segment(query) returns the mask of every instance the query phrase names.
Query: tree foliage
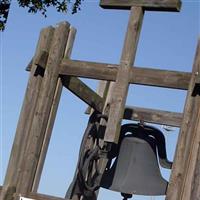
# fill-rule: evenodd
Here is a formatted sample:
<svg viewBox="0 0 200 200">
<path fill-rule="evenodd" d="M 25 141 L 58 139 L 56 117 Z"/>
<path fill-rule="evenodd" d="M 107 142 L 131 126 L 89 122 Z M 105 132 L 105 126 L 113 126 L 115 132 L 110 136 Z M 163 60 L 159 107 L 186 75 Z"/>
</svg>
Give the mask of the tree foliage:
<svg viewBox="0 0 200 200">
<path fill-rule="evenodd" d="M 84 1 L 82 0 L 75 0 L 72 4 L 72 0 L 17 0 L 18 3 L 20 7 L 27 8 L 29 13 L 35 13 L 39 12 L 46 17 L 47 15 L 47 10 L 49 7 L 53 7 L 55 8 L 57 12 L 67 12 L 68 10 L 68 6 L 70 5 L 72 6 L 71 9 L 72 14 L 76 13 L 79 9 L 80 10 L 81 1 Z M 0 31 L 4 30 L 8 16 L 11 2 L 11 0 L 1 0 L 0 3 Z"/>
<path fill-rule="evenodd" d="M 4 30 L 8 15 L 10 6 L 10 1 L 8 0 L 2 0 L 0 3 L 0 30 Z"/>
</svg>

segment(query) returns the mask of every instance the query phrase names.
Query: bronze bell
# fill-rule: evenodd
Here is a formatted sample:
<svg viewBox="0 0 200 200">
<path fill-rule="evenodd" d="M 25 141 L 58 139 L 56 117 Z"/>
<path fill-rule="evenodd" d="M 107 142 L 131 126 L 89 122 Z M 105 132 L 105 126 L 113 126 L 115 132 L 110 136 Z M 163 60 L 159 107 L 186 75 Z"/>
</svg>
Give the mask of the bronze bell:
<svg viewBox="0 0 200 200">
<path fill-rule="evenodd" d="M 101 187 L 126 194 L 149 195 L 153 196 L 160 195 L 165 195 L 168 182 L 161 176 L 158 160 L 159 157 L 160 166 L 170 169 L 173 164 L 167 160 L 166 152 L 165 139 L 163 133 L 159 130 L 153 127 L 139 124 L 127 124 L 122 126 L 121 130 L 121 134 L 119 144 L 112 151 L 109 158 L 109 162 L 103 176 L 101 183 Z"/>
</svg>

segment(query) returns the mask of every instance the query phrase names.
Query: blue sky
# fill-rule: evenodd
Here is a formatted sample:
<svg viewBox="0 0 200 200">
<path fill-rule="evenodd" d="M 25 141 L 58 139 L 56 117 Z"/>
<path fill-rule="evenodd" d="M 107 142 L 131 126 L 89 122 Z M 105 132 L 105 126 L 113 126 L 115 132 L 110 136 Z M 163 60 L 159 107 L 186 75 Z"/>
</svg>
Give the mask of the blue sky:
<svg viewBox="0 0 200 200">
<path fill-rule="evenodd" d="M 41 28 L 51 25 L 54 25 L 61 21 L 67 21 L 78 30 L 72 54 L 72 59 L 102 62 L 118 64 L 120 59 L 124 39 L 129 15 L 129 11 L 112 10 L 105 10 L 99 7 L 98 1 L 89 1 L 85 0 L 82 4 L 82 10 L 75 15 L 56 13 L 54 9 L 50 9 L 47 14 L 49 17 L 45 18 L 39 14 L 34 15 L 26 13 L 26 10 L 18 7 L 16 2 L 13 0 L 6 30 L 1 35 L 0 45 L 1 49 L 0 63 L 1 71 L 1 108 L 0 123 L 1 144 L 0 185 L 2 185 L 20 111 L 28 78 L 28 73 L 25 68 L 34 54 L 35 48 Z M 138 48 L 135 65 L 138 66 L 183 71 L 191 71 L 198 38 L 200 30 L 200 5 L 199 1 L 183 1 L 181 13 L 156 12 L 146 12 Z M 84 113 L 87 106 L 67 90 L 63 90 L 63 92 L 49 149 L 39 190 L 42 193 L 46 193 L 62 197 L 65 193 L 74 173 L 80 143 L 82 135 L 87 123 L 88 117 Z M 127 105 L 139 106 L 179 112 L 183 111 L 186 92 L 175 90 L 131 85 L 127 101 Z M 178 128 L 173 133 L 166 133 L 167 147 L 169 158 L 173 159 L 178 133 Z M 103 190 L 100 193 L 99 200 L 107 199 L 112 200 L 121 199 L 120 194 Z M 94 90 L 98 82 L 93 80 L 85 80 Z M 163 170 L 163 176 L 168 178 L 170 173 L 168 170 Z M 133 197 L 137 200 L 144 199 L 151 199 L 148 197 Z M 161 200 L 165 198 L 156 196 L 155 200 Z"/>
</svg>

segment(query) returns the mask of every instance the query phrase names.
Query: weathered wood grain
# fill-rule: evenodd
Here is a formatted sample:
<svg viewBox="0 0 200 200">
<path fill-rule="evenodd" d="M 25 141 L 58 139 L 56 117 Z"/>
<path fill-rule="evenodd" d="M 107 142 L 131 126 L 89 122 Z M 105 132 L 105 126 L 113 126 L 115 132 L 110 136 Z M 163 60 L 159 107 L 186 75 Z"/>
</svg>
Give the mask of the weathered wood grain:
<svg viewBox="0 0 200 200">
<path fill-rule="evenodd" d="M 100 112 L 102 112 L 104 104 L 103 100 L 96 92 L 91 89 L 85 84 L 80 80 L 78 78 L 74 77 L 63 76 L 62 79 L 62 84 L 74 94 L 77 96 L 86 103 L 90 106 L 96 110 Z"/>
<path fill-rule="evenodd" d="M 167 125 L 175 127 L 180 127 L 182 122 L 183 115 L 182 113 L 172 112 L 161 110 L 145 108 L 138 107 L 132 106 L 126 106 L 125 109 L 123 119 L 137 121 L 144 120 L 142 121 L 147 122 L 155 124 Z M 91 113 L 87 113 L 85 114 L 89 114 Z"/>
<path fill-rule="evenodd" d="M 47 67 L 46 66 L 49 54 L 47 51 L 43 50 L 41 50 L 41 51 L 37 56 L 34 61 L 34 64 L 43 68 Z"/>
<path fill-rule="evenodd" d="M 187 72 L 174 71 L 166 70 L 155 69 L 147 68 L 139 68 L 135 67 L 131 70 L 130 77 L 130 82 L 133 83 L 141 85 L 145 85 L 168 88 L 174 89 L 187 90 L 189 86 L 189 84 L 191 77 L 191 73 Z"/>
<path fill-rule="evenodd" d="M 139 67 L 134 67 L 130 69 L 129 82 L 133 84 L 145 85 L 161 87 L 176 89 L 187 90 L 188 88 L 191 76 L 191 73 L 187 72 L 174 71 L 166 70 L 162 70 L 149 68 Z M 119 65 L 108 64 L 104 63 L 98 63 L 65 59 L 62 61 L 60 74 L 63 75 L 68 75 L 77 76 L 85 78 L 89 78 L 102 80 L 115 81 L 116 79 L 117 73 L 119 66 Z"/>
<path fill-rule="evenodd" d="M 34 113 L 41 85 L 42 80 L 42 76 L 38 74 L 37 76 L 35 75 L 37 68 L 37 66 L 33 64 L 32 69 L 30 73 L 28 84 L 25 95 L 20 115 L 13 144 L 9 162 L 4 182 L 3 189 L 1 195 L 1 200 L 5 200 L 11 198 L 16 189 L 18 181 L 19 183 L 20 173 L 22 172 L 22 168 L 24 156 L 26 150 L 27 142 L 29 138 L 29 131 L 31 126 Z M 51 44 L 51 38 L 52 40 L 54 30 L 53 27 L 47 27 L 49 28 L 42 29 L 36 50 L 33 60 L 40 54 L 41 50 L 49 51 Z"/>
<path fill-rule="evenodd" d="M 192 188 L 191 195 L 191 199 L 200 199 L 200 142 L 199 144 L 197 154 L 198 155 L 197 160 L 195 167 L 195 169 L 193 177 Z M 200 126 L 199 125 L 198 130 L 200 130 Z"/>
<path fill-rule="evenodd" d="M 192 97 L 192 93 L 195 83 L 195 75 L 197 70 L 200 65 L 200 40 L 199 40 L 194 63 L 193 69 L 192 76 L 188 92 L 185 106 L 184 111 L 183 120 L 179 136 L 176 150 L 174 163 L 173 167 L 166 199 L 171 200 L 181 200 L 198 199 L 198 194 L 192 193 L 192 188 L 199 188 L 200 183 L 196 186 L 194 185 L 196 177 L 194 175 L 196 170 L 200 167 L 197 163 L 198 159 L 198 150 L 200 142 L 200 96 Z M 193 198 L 191 197 L 193 194 Z"/>
<path fill-rule="evenodd" d="M 158 124 L 167 125 L 175 127 L 180 127 L 182 122 L 182 113 L 171 112 L 167 111 L 152 109 L 142 108 L 138 107 L 134 107 L 126 106 L 123 118 L 129 120 L 134 120 L 138 121 L 142 120 L 146 122 Z"/>
<path fill-rule="evenodd" d="M 64 59 L 62 60 L 60 74 L 63 75 L 70 75 L 83 77 L 88 78 L 103 80 L 110 80 L 115 81 L 117 72 L 119 65 L 114 65 L 102 63 L 90 62 L 74 60 Z"/>
<path fill-rule="evenodd" d="M 185 166 L 183 174 L 184 174 L 182 183 L 180 199 L 183 200 L 192 199 L 192 189 L 200 187 L 200 182 L 197 183 L 197 185 L 194 185 L 199 178 L 200 177 L 195 177 L 195 174 L 200 166 L 198 166 L 198 151 L 200 143 L 200 96 L 198 95 L 193 98 L 188 99 L 190 102 L 192 106 L 192 110 L 190 114 L 191 116 L 189 126 L 187 126 L 187 132 L 190 136 L 191 137 L 187 139 L 186 144 L 184 159 Z M 189 88 L 189 93 L 192 97 L 192 93 L 194 86 L 195 88 L 196 80 L 196 72 L 200 72 L 200 38 L 199 41 L 196 53 L 193 69 L 193 77 L 191 81 L 191 88 Z M 199 194 L 195 193 L 193 193 L 194 199 L 198 199 Z"/>
<path fill-rule="evenodd" d="M 30 198 L 36 200 L 66 200 L 64 198 L 56 197 L 44 194 L 36 193 L 30 192 L 32 193 L 30 193 L 24 197 Z"/>
<path fill-rule="evenodd" d="M 136 51 L 140 33 L 141 28 L 144 14 L 143 9 L 140 7 L 132 7 L 127 30 L 126 36 L 119 67 L 118 70 L 115 83 L 113 87 L 113 90 L 111 94 L 111 99 L 107 125 L 104 138 L 105 142 L 113 142 L 117 143 L 118 141 L 121 123 L 124 113 L 125 104 L 127 96 L 128 89 L 129 83 L 130 68 L 133 66 L 134 58 L 135 60 Z"/>
<path fill-rule="evenodd" d="M 48 122 L 49 117 L 52 106 L 54 96 L 59 76 L 59 70 L 58 68 L 63 57 L 67 41 L 69 29 L 69 24 L 65 22 L 58 24 L 55 30 L 53 39 L 48 59 L 47 64 L 40 91 L 33 119 L 32 124 L 30 131 L 30 135 L 31 137 L 28 143 L 26 151 L 26 158 L 23 164 L 24 164 L 22 173 L 21 178 L 18 184 L 17 193 L 26 194 L 32 190 L 33 183 L 38 161 L 46 129 Z"/>
<path fill-rule="evenodd" d="M 41 50 L 39 54 L 35 57 L 35 59 L 32 58 L 27 67 L 26 66 L 26 71 L 31 71 L 31 69 L 34 61 L 34 64 L 41 67 L 41 68 L 45 68 L 46 66 L 46 65 L 48 58 L 49 53 L 47 51 L 43 50 Z"/>
<path fill-rule="evenodd" d="M 97 90 L 97 94 L 101 97 L 102 97 L 104 101 L 105 101 L 107 94 L 109 86 L 108 81 L 104 81 L 100 80 L 99 83 Z M 91 108 L 90 106 L 86 109 L 85 114 L 91 114 L 93 111 L 92 107 Z"/>
<path fill-rule="evenodd" d="M 32 189 L 33 192 L 37 192 L 41 176 L 45 160 L 49 144 L 52 133 L 53 128 L 55 120 L 58 107 L 62 91 L 62 83 L 60 78 L 59 77 L 57 84 L 53 100 L 50 113 L 46 130 L 45 135 L 43 141 L 42 147 L 40 153 L 36 171 L 33 184 Z M 76 33 L 76 29 L 72 27 L 70 27 L 70 31 L 69 33 L 67 42 L 64 55 L 64 58 L 69 58 L 71 54 L 71 51 L 73 46 Z M 42 53 L 45 55 L 39 60 L 46 60 L 47 63 L 46 56 L 48 59 L 48 55 L 46 53 Z M 38 64 L 36 59 L 35 63 L 40 65 L 41 63 L 39 61 Z M 46 65 L 47 64 L 43 63 L 44 64 Z"/>
<path fill-rule="evenodd" d="M 117 0 L 102 0 L 100 1 L 100 5 L 102 8 L 111 9 L 123 9 L 128 10 L 133 6 L 137 6 L 142 7 L 146 10 L 157 11 L 180 11 L 181 5 L 181 1 L 179 0 L 125 0 L 121 1 Z"/>
</svg>

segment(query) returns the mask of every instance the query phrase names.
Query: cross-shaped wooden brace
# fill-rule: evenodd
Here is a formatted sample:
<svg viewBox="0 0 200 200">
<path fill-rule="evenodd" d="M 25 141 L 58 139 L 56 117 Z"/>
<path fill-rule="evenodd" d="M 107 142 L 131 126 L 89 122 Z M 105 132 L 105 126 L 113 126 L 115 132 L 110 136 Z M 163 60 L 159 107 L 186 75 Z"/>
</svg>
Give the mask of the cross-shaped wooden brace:
<svg viewBox="0 0 200 200">
<path fill-rule="evenodd" d="M 144 0 L 140 1 L 132 0 L 121 1 L 115 0 L 102 0 L 100 4 L 103 8 L 131 9 L 131 12 L 128 27 L 121 58 L 120 65 L 115 65 L 80 61 L 76 61 L 65 59 L 61 62 L 61 67 L 60 74 L 62 78 L 63 85 L 65 86 L 80 98 L 96 110 L 100 112 L 104 112 L 109 110 L 108 115 L 108 121 L 104 141 L 117 143 L 122 119 L 133 119 L 137 120 L 142 119 L 149 122 L 162 123 L 174 126 L 180 126 L 182 117 L 180 113 L 175 113 L 171 112 L 147 109 L 142 109 L 134 107 L 125 107 L 125 105 L 128 89 L 130 83 L 180 89 L 188 89 L 191 73 L 162 70 L 158 70 L 146 68 L 132 67 L 135 59 L 136 51 L 145 10 L 166 11 L 180 11 L 181 2 L 178 0 Z M 69 75 L 111 81 L 115 81 L 110 84 L 111 99 L 105 101 L 82 82 L 78 79 L 74 77 L 64 78 Z M 35 59 L 35 63 L 39 66 L 45 66 L 48 58 L 48 54 L 42 51 L 40 55 Z"/>
</svg>

